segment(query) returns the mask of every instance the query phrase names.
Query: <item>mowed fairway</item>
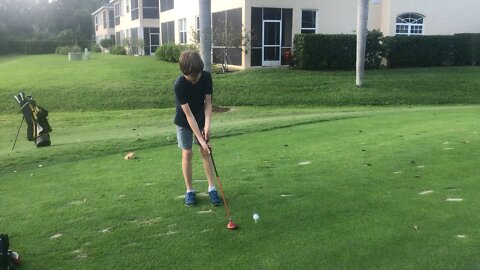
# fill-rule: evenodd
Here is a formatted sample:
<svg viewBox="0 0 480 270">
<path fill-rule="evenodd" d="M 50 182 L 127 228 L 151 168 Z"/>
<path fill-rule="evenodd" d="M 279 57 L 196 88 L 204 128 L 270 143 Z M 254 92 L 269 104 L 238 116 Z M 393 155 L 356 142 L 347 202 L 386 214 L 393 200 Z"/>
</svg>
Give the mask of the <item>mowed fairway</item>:
<svg viewBox="0 0 480 270">
<path fill-rule="evenodd" d="M 11 247 L 24 257 L 23 269 L 330 269 L 474 269 L 480 266 L 479 198 L 480 105 L 467 106 L 430 106 L 324 109 L 236 108 L 229 112 L 215 114 L 212 141 L 216 163 L 233 219 L 240 227 L 235 231 L 226 230 L 227 217 L 223 207 L 211 207 L 205 194 L 206 184 L 198 153 L 194 157 L 194 186 L 200 194 L 197 207 L 183 206 L 184 187 L 180 166 L 180 152 L 169 136 L 174 136 L 174 126 L 169 126 L 171 110 L 157 113 L 165 116 L 155 129 L 136 126 L 135 113 L 127 120 L 102 118 L 103 112 L 88 113 L 89 121 L 82 122 L 87 132 L 82 133 L 71 124 L 85 116 L 72 113 L 52 114 L 52 126 L 73 127 L 52 132 L 53 147 L 38 149 L 21 137 L 16 150 L 9 154 L 20 116 L 0 116 L 4 125 L 0 130 L 13 138 L 2 138 L 0 231 L 11 234 Z M 106 125 L 121 138 L 94 131 Z M 131 161 L 123 160 L 124 153 L 133 149 L 138 157 Z M 256 211 L 261 216 L 257 224 L 251 217 Z M 149 128 L 158 125 L 151 120 Z M 144 112 L 144 118 L 149 120 L 148 112 Z"/>
</svg>

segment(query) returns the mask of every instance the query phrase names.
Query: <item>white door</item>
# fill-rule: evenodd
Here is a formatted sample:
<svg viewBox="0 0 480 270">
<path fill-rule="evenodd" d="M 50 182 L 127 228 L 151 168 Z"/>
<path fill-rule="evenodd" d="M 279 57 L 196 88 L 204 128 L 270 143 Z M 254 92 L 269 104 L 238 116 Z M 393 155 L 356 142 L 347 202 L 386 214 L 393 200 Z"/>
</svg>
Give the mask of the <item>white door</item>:
<svg viewBox="0 0 480 270">
<path fill-rule="evenodd" d="M 282 34 L 281 27 L 281 20 L 263 20 L 263 37 L 262 56 L 263 54 L 262 66 L 281 66 L 281 32 Z"/>
</svg>

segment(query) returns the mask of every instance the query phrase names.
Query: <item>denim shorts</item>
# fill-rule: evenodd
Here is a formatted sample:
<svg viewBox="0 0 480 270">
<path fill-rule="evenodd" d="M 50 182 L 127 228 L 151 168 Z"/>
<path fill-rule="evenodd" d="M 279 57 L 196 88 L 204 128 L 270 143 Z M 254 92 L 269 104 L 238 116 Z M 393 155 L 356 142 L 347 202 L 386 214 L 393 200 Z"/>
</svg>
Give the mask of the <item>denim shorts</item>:
<svg viewBox="0 0 480 270">
<path fill-rule="evenodd" d="M 193 142 L 198 145 L 200 144 L 197 139 L 194 135 L 192 131 L 188 128 L 177 126 L 177 135 L 178 147 L 185 150 L 189 150 L 192 149 Z"/>
</svg>

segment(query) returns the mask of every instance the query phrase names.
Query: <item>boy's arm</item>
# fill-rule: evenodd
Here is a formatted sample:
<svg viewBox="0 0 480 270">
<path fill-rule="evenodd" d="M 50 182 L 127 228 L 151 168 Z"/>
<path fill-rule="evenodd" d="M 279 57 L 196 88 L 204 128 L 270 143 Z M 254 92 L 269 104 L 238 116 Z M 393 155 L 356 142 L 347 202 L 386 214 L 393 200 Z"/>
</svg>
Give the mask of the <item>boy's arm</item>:
<svg viewBox="0 0 480 270">
<path fill-rule="evenodd" d="M 212 113 L 212 98 L 211 94 L 207 94 L 205 97 L 205 119 L 204 134 L 205 138 L 204 138 L 208 143 L 210 135 L 209 129 L 210 130 L 211 117 Z"/>
<path fill-rule="evenodd" d="M 187 102 L 186 104 L 182 104 L 181 107 L 185 114 L 190 127 L 200 144 L 203 149 L 209 153 L 210 153 L 210 150 L 208 145 L 206 141 L 203 137 L 201 132 L 198 126 L 198 124 Z"/>
</svg>

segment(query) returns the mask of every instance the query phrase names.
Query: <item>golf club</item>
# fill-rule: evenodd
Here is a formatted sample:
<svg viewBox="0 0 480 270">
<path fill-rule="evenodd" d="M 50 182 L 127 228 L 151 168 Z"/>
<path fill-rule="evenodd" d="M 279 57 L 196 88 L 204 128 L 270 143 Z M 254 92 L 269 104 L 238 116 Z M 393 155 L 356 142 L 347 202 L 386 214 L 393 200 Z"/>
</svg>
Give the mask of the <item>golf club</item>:
<svg viewBox="0 0 480 270">
<path fill-rule="evenodd" d="M 216 166 L 214 160 L 212 150 L 209 145 L 209 149 L 210 155 L 214 169 L 216 176 L 217 182 L 219 186 L 223 202 L 226 212 L 228 216 L 229 222 L 227 225 L 227 228 L 231 230 L 236 229 L 237 227 L 237 226 L 232 220 L 230 214 L 224 194 L 222 186 L 220 182 L 220 178 L 219 178 Z"/>
<path fill-rule="evenodd" d="M 26 117 L 22 117 L 22 119 L 18 130 L 17 133 L 12 149 L 12 151 L 13 151 L 16 144 L 16 142 L 18 138 L 19 133 L 21 129 L 23 122 L 25 118 Z"/>
</svg>

